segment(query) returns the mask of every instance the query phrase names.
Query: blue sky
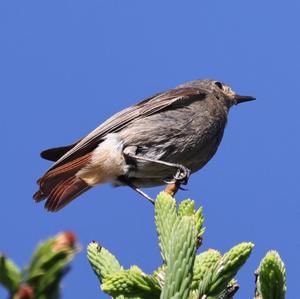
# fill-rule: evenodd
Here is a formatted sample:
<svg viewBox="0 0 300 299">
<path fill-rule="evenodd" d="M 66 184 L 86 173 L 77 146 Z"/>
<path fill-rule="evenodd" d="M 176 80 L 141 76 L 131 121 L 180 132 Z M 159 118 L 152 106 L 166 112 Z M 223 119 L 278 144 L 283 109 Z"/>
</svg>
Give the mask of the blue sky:
<svg viewBox="0 0 300 299">
<path fill-rule="evenodd" d="M 125 267 L 136 263 L 146 272 L 151 272 L 161 263 L 154 224 L 152 206 L 128 188 L 113 188 L 108 185 L 97 188 L 87 193 L 59 213 L 47 213 L 42 206 L 34 204 L 31 198 L 36 189 L 35 180 L 49 167 L 49 163 L 39 158 L 39 152 L 46 148 L 71 143 L 90 131 L 112 114 L 123 108 L 157 92 L 173 87 L 182 82 L 199 78 L 213 78 L 229 83 L 238 93 L 256 96 L 258 100 L 232 108 L 223 141 L 215 157 L 205 168 L 191 177 L 188 191 L 179 193 L 177 199 L 194 198 L 198 206 L 203 205 L 207 228 L 202 249 L 215 248 L 223 252 L 241 241 L 253 241 L 256 245 L 250 259 L 238 276 L 241 289 L 235 298 L 253 298 L 254 272 L 267 250 L 276 248 L 287 265 L 288 298 L 297 298 L 300 273 L 300 239 L 298 231 L 300 222 L 299 152 L 300 148 L 299 133 L 300 123 L 299 76 L 300 68 L 299 1 L 174 1 L 76 1 L 13 1 L 5 0 L 0 3 L 0 108 L 1 154 L 1 185 L 0 250 L 23 266 L 28 260 L 36 243 L 62 230 L 72 230 L 77 233 L 84 250 L 75 259 L 72 270 L 64 282 L 63 298 L 107 298 L 99 290 L 98 283 L 87 262 L 85 248 L 90 240 L 97 240 L 114 253 Z M 157 188 L 148 190 L 153 196 L 161 190 Z M 4 292 L 0 289 L 0 297 L 4 297 Z"/>
</svg>

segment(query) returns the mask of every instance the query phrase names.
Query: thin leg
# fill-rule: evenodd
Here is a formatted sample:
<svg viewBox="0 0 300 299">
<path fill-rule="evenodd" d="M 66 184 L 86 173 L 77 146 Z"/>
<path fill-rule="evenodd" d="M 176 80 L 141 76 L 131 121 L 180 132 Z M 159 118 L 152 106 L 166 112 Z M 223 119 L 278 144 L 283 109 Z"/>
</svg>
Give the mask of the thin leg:
<svg viewBox="0 0 300 299">
<path fill-rule="evenodd" d="M 153 204 L 155 204 L 155 200 L 153 199 L 148 195 L 140 189 L 138 188 L 133 184 L 127 181 L 126 184 L 135 191 L 141 195 Z"/>
<path fill-rule="evenodd" d="M 130 181 L 127 177 L 123 176 L 121 177 L 119 177 L 119 181 L 120 181 L 131 188 L 132 189 L 141 195 L 145 198 L 150 202 L 153 204 L 155 204 L 155 200 L 153 199 L 148 195 L 140 189 L 138 188 L 131 182 Z"/>
<path fill-rule="evenodd" d="M 188 181 L 190 174 L 190 170 L 184 166 L 180 164 L 177 164 L 149 158 L 138 156 L 134 154 L 130 153 L 125 154 L 131 158 L 133 158 L 139 160 L 141 160 L 155 163 L 172 167 L 177 169 L 177 171 L 174 177 L 175 181 L 175 182 L 179 182 L 182 184 L 186 185 Z M 169 183 L 173 183 L 171 182 L 166 182 Z"/>
</svg>

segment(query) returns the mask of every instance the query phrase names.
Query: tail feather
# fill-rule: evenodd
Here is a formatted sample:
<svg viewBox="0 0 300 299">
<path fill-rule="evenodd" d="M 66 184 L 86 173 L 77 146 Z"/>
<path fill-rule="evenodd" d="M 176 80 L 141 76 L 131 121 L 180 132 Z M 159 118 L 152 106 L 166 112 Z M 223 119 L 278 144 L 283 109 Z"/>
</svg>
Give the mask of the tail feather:
<svg viewBox="0 0 300 299">
<path fill-rule="evenodd" d="M 62 181 L 55 186 L 51 191 L 45 204 L 45 208 L 49 210 L 52 206 L 54 207 L 59 200 L 63 193 L 70 184 L 71 183 L 74 181 L 74 177 L 71 177 L 67 179 L 63 181 Z"/>
<path fill-rule="evenodd" d="M 91 187 L 76 175 L 77 172 L 89 163 L 91 157 L 91 153 L 89 153 L 72 161 L 52 169 L 45 173 L 45 175 L 38 180 L 38 182 L 40 189 L 35 193 L 33 197 L 36 202 L 39 202 L 47 198 L 45 206 L 49 211 L 57 211 L 63 207 L 82 193 L 88 190 Z"/>
<path fill-rule="evenodd" d="M 35 202 L 39 202 L 45 199 L 46 197 L 46 195 L 40 190 L 39 190 L 33 195 L 33 200 L 34 198 Z"/>
<path fill-rule="evenodd" d="M 74 176 L 59 184 L 55 187 L 49 195 L 45 205 L 45 208 L 49 211 L 57 211 L 61 209 L 70 202 L 84 192 L 91 188 L 88 184 L 78 177 Z"/>
</svg>

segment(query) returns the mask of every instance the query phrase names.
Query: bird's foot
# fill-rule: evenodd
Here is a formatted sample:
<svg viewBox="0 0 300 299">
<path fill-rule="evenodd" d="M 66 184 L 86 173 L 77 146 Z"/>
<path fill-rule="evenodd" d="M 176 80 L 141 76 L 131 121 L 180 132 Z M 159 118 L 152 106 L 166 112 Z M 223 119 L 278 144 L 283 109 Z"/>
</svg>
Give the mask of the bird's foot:
<svg viewBox="0 0 300 299">
<path fill-rule="evenodd" d="M 187 185 L 189 178 L 190 174 L 190 170 L 184 166 L 179 164 L 175 166 L 179 167 L 178 168 L 176 174 L 174 175 L 172 180 L 164 180 L 165 183 L 168 184 Z M 178 188 L 184 190 L 185 190 L 184 188 L 180 187 Z"/>
<path fill-rule="evenodd" d="M 189 179 L 190 173 L 191 171 L 189 169 L 182 165 L 178 165 L 178 169 L 174 177 L 175 182 L 183 185 L 187 185 Z"/>
<path fill-rule="evenodd" d="M 189 182 L 188 181 L 190 174 L 190 170 L 184 166 L 182 165 L 176 165 L 178 169 L 172 181 L 164 181 L 168 184 L 165 190 L 165 192 L 169 193 L 171 196 L 175 196 L 175 195 L 179 189 L 182 190 L 187 190 L 183 188 L 182 189 L 181 184 L 185 185 Z"/>
</svg>

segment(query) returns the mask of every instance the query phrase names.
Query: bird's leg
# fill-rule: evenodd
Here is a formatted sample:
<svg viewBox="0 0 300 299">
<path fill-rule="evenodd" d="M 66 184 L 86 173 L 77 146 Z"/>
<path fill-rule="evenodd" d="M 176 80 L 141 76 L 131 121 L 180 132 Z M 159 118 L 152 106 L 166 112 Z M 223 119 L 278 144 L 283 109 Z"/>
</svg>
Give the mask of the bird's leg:
<svg viewBox="0 0 300 299">
<path fill-rule="evenodd" d="M 130 183 L 130 180 L 125 177 L 120 177 L 119 180 L 123 183 L 125 184 L 138 193 L 148 200 L 150 202 L 153 204 L 155 204 L 155 200 L 153 199 L 147 194 L 140 189 L 135 186 L 131 181 Z"/>
<path fill-rule="evenodd" d="M 145 198 L 150 202 L 153 204 L 155 204 L 155 200 L 153 199 L 147 194 L 140 189 L 138 188 L 133 184 L 129 182 L 127 182 L 127 185 L 135 191 L 141 195 Z"/>
<path fill-rule="evenodd" d="M 130 153 L 126 153 L 127 156 L 134 159 L 146 161 L 163 165 L 172 167 L 177 169 L 177 171 L 175 175 L 174 176 L 174 181 L 167 182 L 165 182 L 169 184 L 172 183 L 179 183 L 185 185 L 189 182 L 188 181 L 190 174 L 190 170 L 186 167 L 180 164 L 172 163 L 164 161 L 148 158 L 140 156 L 134 154 L 129 152 Z"/>
<path fill-rule="evenodd" d="M 136 155 L 129 151 L 125 152 L 127 153 L 123 153 L 128 157 L 134 159 L 146 161 L 155 163 L 168 166 L 175 168 L 177 168 L 177 172 L 174 176 L 174 180 L 165 182 L 168 184 L 165 190 L 165 192 L 169 193 L 173 197 L 181 187 L 181 183 L 182 184 L 186 185 L 188 181 L 190 174 L 190 170 L 184 166 L 180 164 L 177 164 L 159 160 L 143 157 Z M 131 188 L 132 188 L 144 196 L 142 191 L 136 188 L 131 186 Z M 145 198 L 149 199 L 148 197 Z"/>
</svg>

